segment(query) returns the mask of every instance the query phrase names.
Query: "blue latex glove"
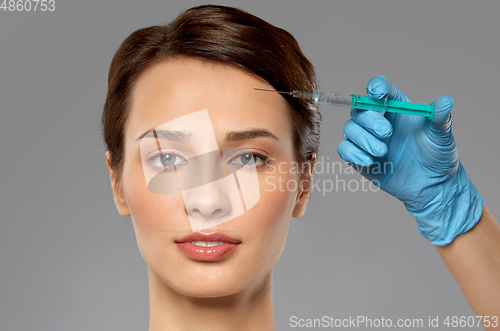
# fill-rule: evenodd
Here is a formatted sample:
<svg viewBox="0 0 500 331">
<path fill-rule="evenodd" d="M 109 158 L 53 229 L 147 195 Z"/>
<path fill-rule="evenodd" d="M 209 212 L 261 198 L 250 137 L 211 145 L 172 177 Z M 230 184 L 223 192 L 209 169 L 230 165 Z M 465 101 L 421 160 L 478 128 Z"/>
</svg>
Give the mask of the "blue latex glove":
<svg viewBox="0 0 500 331">
<path fill-rule="evenodd" d="M 439 96 L 434 103 L 434 114 L 431 120 L 421 116 L 392 113 L 381 114 L 374 111 L 365 111 L 351 108 L 351 119 L 344 124 L 344 134 L 346 139 L 339 144 L 338 149 L 339 156 L 352 164 L 358 172 L 383 190 L 394 196 L 403 202 L 407 210 L 416 218 L 419 232 L 433 244 L 441 246 L 449 243 L 458 235 L 471 229 L 481 217 L 484 200 L 476 188 L 470 181 L 459 159 L 451 128 L 451 112 L 454 102 L 450 96 Z M 399 91 L 382 76 L 376 76 L 369 81 L 366 88 L 367 94 L 376 99 L 384 98 L 388 93 L 391 100 L 410 101 L 403 93 Z"/>
</svg>

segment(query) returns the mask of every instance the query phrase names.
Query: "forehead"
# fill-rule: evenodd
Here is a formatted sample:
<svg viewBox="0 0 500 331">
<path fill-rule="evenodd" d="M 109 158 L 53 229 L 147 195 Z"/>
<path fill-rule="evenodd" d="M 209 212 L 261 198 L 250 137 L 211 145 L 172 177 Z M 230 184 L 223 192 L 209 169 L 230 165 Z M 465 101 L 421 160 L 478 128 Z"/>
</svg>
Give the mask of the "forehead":
<svg viewBox="0 0 500 331">
<path fill-rule="evenodd" d="M 171 58 L 153 65 L 144 71 L 139 77 L 131 94 L 129 114 L 125 128 L 125 135 L 127 140 L 133 140 L 145 131 L 159 126 L 182 116 L 202 110 L 207 108 L 215 134 L 222 134 L 229 130 L 235 131 L 251 128 L 264 128 L 285 139 L 291 136 L 291 127 L 289 123 L 288 106 L 284 99 L 278 94 L 255 91 L 254 88 L 273 89 L 269 84 L 252 76 L 246 72 L 231 66 L 184 58 Z"/>
</svg>

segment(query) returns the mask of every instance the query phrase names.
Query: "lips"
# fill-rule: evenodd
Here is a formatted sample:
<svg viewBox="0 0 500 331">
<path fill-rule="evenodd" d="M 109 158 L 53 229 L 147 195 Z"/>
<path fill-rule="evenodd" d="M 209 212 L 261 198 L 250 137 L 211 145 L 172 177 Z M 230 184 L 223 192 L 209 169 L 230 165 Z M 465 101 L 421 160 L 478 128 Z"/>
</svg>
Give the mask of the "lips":
<svg viewBox="0 0 500 331">
<path fill-rule="evenodd" d="M 218 261 L 224 259 L 236 250 L 241 241 L 219 232 L 215 232 L 210 234 L 205 234 L 198 232 L 194 232 L 186 236 L 175 242 L 180 251 L 193 260 L 202 261 Z"/>
</svg>

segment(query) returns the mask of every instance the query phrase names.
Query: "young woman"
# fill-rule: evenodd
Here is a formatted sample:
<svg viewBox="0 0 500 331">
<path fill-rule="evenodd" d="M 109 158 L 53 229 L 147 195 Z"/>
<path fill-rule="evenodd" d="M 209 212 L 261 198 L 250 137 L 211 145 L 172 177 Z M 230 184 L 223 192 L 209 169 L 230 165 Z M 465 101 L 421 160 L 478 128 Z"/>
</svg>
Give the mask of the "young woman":
<svg viewBox="0 0 500 331">
<path fill-rule="evenodd" d="M 310 180 L 318 149 L 320 113 L 311 101 L 284 97 L 276 93 L 257 92 L 254 88 L 287 91 L 316 89 L 314 69 L 289 33 L 243 11 L 228 7 L 207 5 L 189 9 L 167 26 L 154 26 L 136 31 L 125 40 L 113 58 L 109 74 L 108 91 L 102 119 L 104 138 L 107 146 L 106 159 L 118 211 L 121 215 L 132 218 L 140 251 L 148 267 L 150 294 L 150 330 L 274 330 L 272 307 L 272 272 L 284 248 L 291 217 L 300 217 L 305 211 L 309 196 Z M 420 232 L 434 244 L 450 269 L 477 315 L 500 316 L 500 227 L 483 204 L 482 198 L 467 177 L 457 158 L 451 134 L 449 116 L 453 101 L 448 97 L 440 97 L 435 103 L 436 118 L 414 120 L 412 116 L 386 117 L 374 112 L 352 111 L 352 118 L 345 126 L 346 140 L 339 145 L 339 155 L 351 163 L 365 166 L 357 170 L 382 188 L 404 202 L 408 210 L 418 219 Z M 405 96 L 380 76 L 369 82 L 367 89 L 371 96 L 405 100 Z M 181 173 L 197 162 L 211 169 L 211 162 L 221 162 L 225 174 L 205 182 L 193 172 L 186 176 Z M 393 173 L 372 177 L 367 169 L 376 162 L 394 163 Z M 223 187 L 211 184 L 225 181 L 232 166 L 240 181 Z M 162 191 L 161 185 L 152 184 L 156 178 L 173 190 Z M 247 187 L 243 175 L 252 177 L 256 180 Z M 254 204 L 249 204 L 248 191 L 256 198 Z M 279 190 L 280 183 L 298 183 Z M 190 180 L 201 185 L 185 185 Z M 412 151 L 413 157 L 399 151 Z M 240 198 L 244 208 L 236 207 Z"/>
</svg>

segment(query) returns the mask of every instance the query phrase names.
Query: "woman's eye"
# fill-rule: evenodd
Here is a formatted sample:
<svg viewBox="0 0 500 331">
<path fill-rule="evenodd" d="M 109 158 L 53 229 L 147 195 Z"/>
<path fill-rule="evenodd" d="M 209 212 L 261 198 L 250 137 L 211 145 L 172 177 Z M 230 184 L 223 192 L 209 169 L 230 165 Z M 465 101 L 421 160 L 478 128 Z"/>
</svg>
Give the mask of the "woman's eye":
<svg viewBox="0 0 500 331">
<path fill-rule="evenodd" d="M 231 163 L 240 165 L 245 166 L 253 166 L 258 164 L 265 160 L 264 158 L 258 155 L 251 153 L 245 153 L 235 158 Z"/>
<path fill-rule="evenodd" d="M 168 168 L 179 165 L 187 162 L 185 160 L 179 156 L 174 154 L 165 154 L 161 154 L 151 158 L 150 161 L 156 166 L 162 168 L 160 167 Z"/>
</svg>

